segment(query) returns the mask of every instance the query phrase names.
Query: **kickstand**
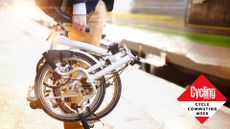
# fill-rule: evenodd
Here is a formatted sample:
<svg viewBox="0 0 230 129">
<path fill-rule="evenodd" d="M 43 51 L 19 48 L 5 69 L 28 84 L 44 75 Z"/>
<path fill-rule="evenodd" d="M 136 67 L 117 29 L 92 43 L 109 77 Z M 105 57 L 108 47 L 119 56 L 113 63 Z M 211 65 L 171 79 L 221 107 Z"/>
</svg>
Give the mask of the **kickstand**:
<svg viewBox="0 0 230 129">
<path fill-rule="evenodd" d="M 90 129 L 89 125 L 88 124 L 87 120 L 83 113 L 80 113 L 79 116 L 82 124 L 84 128 L 85 129 Z"/>
</svg>

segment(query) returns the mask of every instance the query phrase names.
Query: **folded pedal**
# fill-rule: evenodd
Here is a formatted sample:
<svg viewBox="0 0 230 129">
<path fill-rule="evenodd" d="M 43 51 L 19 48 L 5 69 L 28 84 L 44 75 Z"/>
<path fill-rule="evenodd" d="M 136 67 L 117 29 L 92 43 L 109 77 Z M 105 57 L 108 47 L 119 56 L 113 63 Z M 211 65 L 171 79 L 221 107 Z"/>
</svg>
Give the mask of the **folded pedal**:
<svg viewBox="0 0 230 129">
<path fill-rule="evenodd" d="M 28 92 L 27 95 L 27 102 L 28 100 L 30 104 L 29 104 L 32 109 L 41 109 L 41 105 L 39 101 L 35 95 L 33 95 L 34 91 L 34 86 L 29 86 Z"/>
</svg>

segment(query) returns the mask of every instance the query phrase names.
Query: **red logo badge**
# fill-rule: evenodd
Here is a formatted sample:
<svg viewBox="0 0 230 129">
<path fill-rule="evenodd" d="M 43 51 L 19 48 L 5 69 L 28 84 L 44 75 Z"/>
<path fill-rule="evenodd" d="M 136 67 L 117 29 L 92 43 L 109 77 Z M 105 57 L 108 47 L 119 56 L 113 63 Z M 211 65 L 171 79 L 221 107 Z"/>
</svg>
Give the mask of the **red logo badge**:
<svg viewBox="0 0 230 129">
<path fill-rule="evenodd" d="M 197 80 L 192 83 L 178 99 L 178 100 L 184 108 L 185 107 L 188 112 L 193 116 L 202 124 L 210 117 L 216 112 L 217 112 L 220 107 L 227 101 L 227 98 L 217 89 L 216 88 L 204 75 L 201 75 Z"/>
</svg>

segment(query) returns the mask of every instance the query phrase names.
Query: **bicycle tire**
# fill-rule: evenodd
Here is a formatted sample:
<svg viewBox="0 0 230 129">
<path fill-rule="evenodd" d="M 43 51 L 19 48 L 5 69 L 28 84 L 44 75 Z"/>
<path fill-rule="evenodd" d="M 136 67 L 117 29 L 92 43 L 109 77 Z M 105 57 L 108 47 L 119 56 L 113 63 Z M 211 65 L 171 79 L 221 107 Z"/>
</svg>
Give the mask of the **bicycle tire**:
<svg viewBox="0 0 230 129">
<path fill-rule="evenodd" d="M 36 66 L 36 73 L 39 73 L 40 69 L 41 69 L 45 62 L 45 60 L 43 56 L 42 59 L 41 57 Z"/>
<path fill-rule="evenodd" d="M 109 103 L 110 104 L 107 104 L 105 108 L 100 111 L 98 111 L 94 112 L 94 114 L 86 118 L 89 120 L 96 120 L 96 121 L 104 117 L 109 114 L 109 113 L 113 111 L 113 110 L 117 105 L 120 99 L 122 90 L 122 86 L 120 77 L 118 73 L 116 71 L 115 73 L 114 71 L 113 76 L 115 80 L 114 82 L 117 83 L 113 85 L 114 87 L 114 93 L 112 99 Z M 105 96 L 106 96 L 107 91 L 107 87 L 106 89 Z M 102 103 L 103 105 L 103 102 Z M 100 110 L 100 107 L 99 108 Z"/>
<path fill-rule="evenodd" d="M 80 119 L 83 127 L 85 128 L 83 129 L 90 129 L 90 128 L 88 124 L 87 120 L 84 115 L 85 114 L 79 114 Z"/>
<path fill-rule="evenodd" d="M 102 118 L 109 114 L 109 113 L 113 111 L 113 110 L 116 106 L 118 103 L 119 102 L 122 90 L 122 87 L 121 80 L 118 73 L 116 72 L 113 73 L 117 81 L 117 84 L 115 84 L 115 89 L 112 100 L 103 110 L 95 113 L 95 114 L 88 117 L 87 116 L 87 120 L 97 120 Z M 39 62 L 42 63 L 42 57 Z M 68 113 L 68 110 L 67 112 L 64 108 L 63 110 Z M 106 93 L 105 91 L 105 95 L 106 97 Z M 38 66 L 40 66 L 39 64 Z"/>
<path fill-rule="evenodd" d="M 61 116 L 52 112 L 52 111 L 49 106 L 48 108 L 47 106 L 43 100 L 43 98 L 41 96 L 41 92 L 39 88 L 42 81 L 42 76 L 46 73 L 44 73 L 47 69 L 51 69 L 51 68 L 46 62 L 41 66 L 43 67 L 40 67 L 36 76 L 35 83 L 35 94 L 42 106 L 43 111 L 44 111 L 50 116 L 58 120 L 65 121 L 79 121 L 79 115 L 77 116 L 71 117 L 67 117 Z M 101 104 L 103 100 L 105 93 L 105 86 L 102 84 L 99 88 L 100 93 L 98 93 L 99 95 L 94 105 L 91 105 L 91 112 L 87 112 L 83 114 L 86 116 L 88 116 L 97 110 Z M 94 60 L 87 56 L 83 54 L 75 52 L 74 58 L 79 58 L 85 61 L 91 65 L 97 64 L 96 63 Z"/>
</svg>

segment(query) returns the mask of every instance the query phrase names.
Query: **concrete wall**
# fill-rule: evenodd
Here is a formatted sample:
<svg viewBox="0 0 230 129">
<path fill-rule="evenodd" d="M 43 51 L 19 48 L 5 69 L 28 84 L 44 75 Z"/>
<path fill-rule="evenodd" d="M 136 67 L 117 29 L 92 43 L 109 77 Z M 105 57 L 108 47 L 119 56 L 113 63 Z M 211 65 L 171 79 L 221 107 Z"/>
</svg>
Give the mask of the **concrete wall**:
<svg viewBox="0 0 230 129">
<path fill-rule="evenodd" d="M 207 25 L 216 26 L 221 26 L 230 27 L 230 8 L 229 10 L 230 4 L 230 0 L 206 0 L 200 3 L 195 2 L 198 0 L 190 0 L 192 1 L 187 4 L 189 4 L 187 22 L 191 24 Z"/>
<path fill-rule="evenodd" d="M 147 13 L 162 14 L 178 16 L 183 17 L 184 15 L 186 2 L 185 1 L 187 0 L 133 0 L 132 5 L 131 11 L 134 12 L 143 13 Z"/>
</svg>

